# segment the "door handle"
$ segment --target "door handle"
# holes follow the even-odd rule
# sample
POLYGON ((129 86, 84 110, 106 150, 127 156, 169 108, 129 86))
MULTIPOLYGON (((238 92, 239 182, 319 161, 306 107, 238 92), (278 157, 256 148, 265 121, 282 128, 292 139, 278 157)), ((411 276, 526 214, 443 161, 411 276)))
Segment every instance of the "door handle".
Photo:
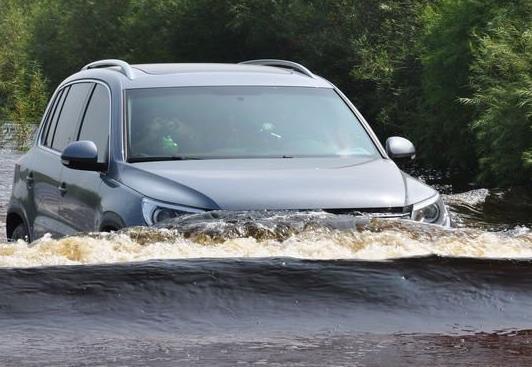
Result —
POLYGON ((59 185, 61 186, 58 186, 58 188, 62 197, 63 196, 65 195, 67 191, 67 187, 66 182, 65 184, 64 182, 59 185))
POLYGON ((34 181, 33 172, 30 171, 27 175, 25 179, 27 187, 30 188, 32 188, 34 181))

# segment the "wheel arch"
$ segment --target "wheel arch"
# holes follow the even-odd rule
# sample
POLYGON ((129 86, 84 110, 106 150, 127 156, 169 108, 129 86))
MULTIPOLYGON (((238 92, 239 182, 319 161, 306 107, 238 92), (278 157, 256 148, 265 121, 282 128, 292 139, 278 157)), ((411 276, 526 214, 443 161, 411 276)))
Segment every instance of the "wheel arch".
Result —
POLYGON ((102 216, 102 220, 99 229, 101 231, 105 231, 118 230, 123 228, 126 226, 125 223, 119 215, 113 212, 105 212, 102 216))
POLYGON ((23 213, 17 210, 9 210, 6 216, 6 237, 10 240, 15 229, 18 225, 22 223, 25 227, 31 242, 31 238, 32 238, 30 229, 23 213))

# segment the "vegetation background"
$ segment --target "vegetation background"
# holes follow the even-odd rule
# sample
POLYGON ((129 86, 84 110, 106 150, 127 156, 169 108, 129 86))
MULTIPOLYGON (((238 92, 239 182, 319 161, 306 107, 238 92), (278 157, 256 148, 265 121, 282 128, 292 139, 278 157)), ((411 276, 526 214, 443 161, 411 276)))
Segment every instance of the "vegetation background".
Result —
POLYGON ((418 148, 421 163, 450 175, 478 181, 484 185, 503 186, 532 183, 532 0, 156 0, 0 0, 0 120, 14 121, 22 127, 39 121, 49 96, 60 81, 89 62, 106 58, 120 58, 132 63, 155 62, 235 62, 256 58, 279 58, 297 61, 337 84, 367 117, 381 139, 398 133, 412 140, 418 148))

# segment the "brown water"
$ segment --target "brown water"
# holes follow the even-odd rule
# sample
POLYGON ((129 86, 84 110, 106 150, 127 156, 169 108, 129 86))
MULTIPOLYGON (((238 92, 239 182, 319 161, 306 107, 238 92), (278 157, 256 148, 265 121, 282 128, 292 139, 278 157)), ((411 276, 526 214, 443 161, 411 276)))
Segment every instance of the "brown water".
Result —
MULTIPOLYGON (((502 192, 481 189, 445 196, 457 228, 449 229, 397 221, 370 221, 318 212, 302 213, 211 213, 178 219, 162 228, 136 228, 113 234, 94 233, 56 240, 46 237, 32 244, 0 242, 0 366, 212 366, 280 365, 299 366, 467 366, 532 365, 532 242, 530 204, 523 189, 502 192)), ((15 153, 0 153, 0 211, 5 210, 15 153)))

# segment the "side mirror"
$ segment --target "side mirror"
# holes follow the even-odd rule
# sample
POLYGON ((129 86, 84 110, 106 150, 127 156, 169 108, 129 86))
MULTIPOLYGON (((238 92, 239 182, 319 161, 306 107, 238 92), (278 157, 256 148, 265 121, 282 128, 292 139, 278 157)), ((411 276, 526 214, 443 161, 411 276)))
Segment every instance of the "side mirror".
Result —
POLYGON ((62 164, 67 167, 73 169, 92 171, 98 171, 103 169, 104 164, 98 163, 98 152, 95 143, 91 141, 78 141, 68 144, 65 148, 61 156, 62 164))
POLYGON ((391 137, 386 140, 386 151, 388 155, 391 159, 404 158, 411 158, 411 159, 415 158, 415 148, 413 144, 408 140, 404 138, 400 137, 391 137))

